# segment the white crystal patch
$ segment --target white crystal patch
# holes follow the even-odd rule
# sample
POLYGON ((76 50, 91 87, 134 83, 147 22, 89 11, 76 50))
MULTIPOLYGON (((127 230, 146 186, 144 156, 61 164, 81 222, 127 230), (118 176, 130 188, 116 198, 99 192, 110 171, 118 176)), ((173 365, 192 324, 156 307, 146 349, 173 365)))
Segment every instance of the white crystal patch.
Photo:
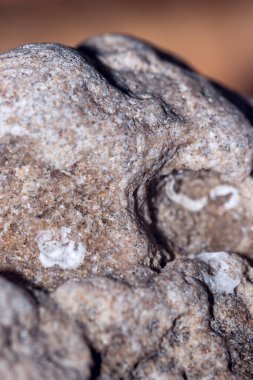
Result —
POLYGON ((210 192, 210 196, 212 199, 216 199, 218 197, 230 195, 230 199, 225 203, 224 203, 223 207, 228 210, 236 207, 239 203, 239 195, 237 190, 235 187, 227 185, 219 185, 211 190, 210 192))
POLYGON ((213 275, 205 272, 205 271, 202 272, 204 281, 206 285, 211 289, 209 290, 219 293, 225 293, 230 294, 234 292, 234 289, 240 284, 242 274, 241 273, 240 268, 232 274, 231 271, 231 267, 236 265, 233 258, 226 252, 205 252, 197 255, 197 260, 207 263, 214 271, 213 275))
POLYGON ((83 262, 85 256, 86 250, 85 246, 80 242, 76 242, 68 237, 71 232, 71 227, 62 227, 59 232, 60 232, 60 240, 56 240, 57 231, 53 230, 47 230, 41 231, 38 235, 37 241, 40 253, 39 258, 41 263, 45 268, 49 268, 56 265, 64 269, 77 269, 83 262))
POLYGON ((166 192, 168 197, 175 203, 180 205, 186 209, 193 212, 198 212, 204 208, 207 204, 208 203, 208 199, 207 197, 203 197, 198 199, 192 199, 185 195, 181 193, 176 193, 174 189, 175 179, 171 176, 170 176, 166 185, 166 192))
POLYGON ((220 185, 210 190, 208 195, 198 199, 193 199, 189 197, 182 193, 177 193, 174 188, 175 180, 173 176, 169 176, 168 181, 166 185, 166 193, 169 199, 175 203, 180 205, 184 208, 192 212, 199 212, 208 205, 209 197, 213 200, 218 199, 216 198, 231 195, 228 201, 224 203, 223 207, 227 210, 233 209, 238 206, 240 197, 238 191, 235 187, 228 185, 220 185))

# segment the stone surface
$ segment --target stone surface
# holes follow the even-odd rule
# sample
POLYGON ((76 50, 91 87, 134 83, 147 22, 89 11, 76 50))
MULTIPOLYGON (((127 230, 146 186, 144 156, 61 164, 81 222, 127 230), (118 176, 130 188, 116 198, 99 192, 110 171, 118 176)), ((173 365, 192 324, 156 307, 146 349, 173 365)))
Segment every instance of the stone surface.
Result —
POLYGON ((74 317, 83 327, 96 349, 102 356, 101 379, 108 379, 191 379, 236 379, 251 378, 253 371, 253 339, 252 300, 253 284, 245 274, 250 270, 246 263, 236 255, 230 255, 224 252, 202 253, 194 260, 178 259, 167 265, 163 270, 150 284, 136 288, 108 278, 98 276, 76 282, 72 280, 59 287, 53 296, 56 301, 69 315, 74 317))
POLYGON ((77 51, 60 45, 28 45, 1 55, 0 62, 1 81, 0 85, 1 191, 1 270, 18 271, 26 278, 47 289, 54 287, 70 277, 82 277, 90 273, 111 274, 134 282, 138 274, 141 279, 148 274, 148 270, 142 270, 143 266, 159 269, 174 253, 198 253, 202 250, 236 250, 250 256, 252 241, 252 209, 248 201, 251 189, 252 131, 249 121, 202 77, 165 59, 151 47, 139 41, 126 37, 105 35, 90 40, 77 51), (210 202, 197 216, 177 203, 170 208, 176 219, 166 211, 173 202, 169 196, 163 197, 160 193, 151 205, 149 186, 156 191, 171 173, 187 169, 184 181, 188 189, 188 197, 209 197, 210 202), (228 209, 223 207, 231 193, 220 194, 211 197, 209 192, 219 186, 234 187, 239 200, 228 209), (225 236, 217 242, 221 226, 225 230, 231 230, 231 236, 225 236), (200 183, 197 190, 187 185, 196 178, 200 183), (176 236, 168 225, 174 225, 180 236, 176 236), (164 237, 166 244, 156 244, 164 237), (183 230, 181 219, 187 226, 183 230), (241 227, 241 217, 246 222, 241 227), (218 214, 219 224, 215 223, 218 214), (188 248, 187 239, 191 241, 188 248))
POLYGON ((181 61, 137 39, 119 35, 105 35, 92 38, 75 49, 55 44, 28 45, 0 55, 0 274, 0 315, 1 343, 0 376, 7 379, 87 379, 194 379, 236 380, 253 378, 253 325, 253 274, 251 264, 253 256, 252 150, 253 134, 253 112, 247 101, 199 75, 181 61))
POLYGON ((63 379, 70 380, 78 380, 89 379, 92 366, 92 361, 90 351, 86 344, 78 327, 57 308, 51 301, 47 302, 45 296, 41 297, 40 307, 29 294, 6 280, 2 277, 0 277, 0 374, 1 379, 11 380, 15 379, 26 380, 33 380, 48 379, 59 380, 63 379))

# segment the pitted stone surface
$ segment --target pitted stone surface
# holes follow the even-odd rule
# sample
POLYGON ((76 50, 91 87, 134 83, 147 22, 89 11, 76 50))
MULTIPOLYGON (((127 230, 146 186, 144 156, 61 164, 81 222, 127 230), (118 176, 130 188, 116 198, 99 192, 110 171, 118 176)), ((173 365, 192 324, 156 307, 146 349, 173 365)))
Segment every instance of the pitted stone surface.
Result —
POLYGON ((182 62, 144 42, 127 36, 105 34, 90 39, 75 49, 56 44, 36 44, 24 46, 0 55, 0 271, 4 277, 0 279, 1 379, 80 379, 221 380, 251 379, 253 375, 252 354, 253 272, 250 264, 253 257, 252 151, 253 133, 253 112, 246 100, 208 81, 182 62), (15 280, 16 286, 4 278, 15 280))

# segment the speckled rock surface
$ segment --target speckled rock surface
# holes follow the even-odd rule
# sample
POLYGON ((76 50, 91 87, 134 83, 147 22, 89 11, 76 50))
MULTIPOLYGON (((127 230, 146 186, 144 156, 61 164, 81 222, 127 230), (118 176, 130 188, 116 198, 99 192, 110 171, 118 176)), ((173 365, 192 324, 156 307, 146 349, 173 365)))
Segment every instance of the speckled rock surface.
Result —
POLYGON ((244 277, 247 265, 235 255, 220 252, 218 253, 204 253, 198 256, 196 260, 177 260, 167 265, 163 272, 148 285, 132 288, 125 284, 106 278, 95 277, 77 282, 70 281, 58 288, 53 297, 66 312, 82 324, 89 338, 94 344, 96 350, 102 353, 101 379, 133 378, 138 379, 168 379, 173 378, 188 379, 239 379, 253 373, 252 328, 252 300, 247 304, 243 298, 251 299, 253 284, 244 277), (229 368, 233 368, 234 377, 229 368), (244 356, 241 350, 243 346, 244 356))
POLYGON ((55 44, 28 45, 0 55, 0 272, 3 276, 0 294, 0 304, 9 306, 0 311, 1 347, 0 375, 7 379, 44 379, 148 379, 153 380, 194 379, 251 379, 253 375, 253 275, 250 263, 253 257, 253 184, 252 173, 253 111, 247 101, 199 75, 181 61, 137 39, 118 35, 104 35, 90 39, 75 49, 55 44))
POLYGON ((8 380, 16 379, 25 380, 49 379, 58 380, 64 379, 75 380, 89 379, 93 363, 92 364, 91 354, 86 344, 78 327, 51 302, 46 300, 45 296, 40 297, 40 305, 26 292, 0 276, 0 378, 8 380))
POLYGON ((58 288, 53 297, 64 310, 81 324, 97 350, 102 353, 102 379, 120 378, 149 379, 207 379, 238 379, 251 377, 253 373, 253 347, 252 294, 253 290, 252 277, 253 271, 237 256, 222 252, 214 253, 203 253, 194 260, 177 260, 167 265, 163 272, 147 285, 134 288, 107 278, 94 277, 78 282, 68 282, 58 288))

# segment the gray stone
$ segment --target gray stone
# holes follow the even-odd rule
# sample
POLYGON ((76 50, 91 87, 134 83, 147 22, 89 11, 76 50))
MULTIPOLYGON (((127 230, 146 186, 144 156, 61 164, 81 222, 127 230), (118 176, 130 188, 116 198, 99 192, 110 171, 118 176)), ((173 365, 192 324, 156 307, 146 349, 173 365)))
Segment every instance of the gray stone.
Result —
POLYGON ((90 350, 84 340, 81 332, 77 326, 50 300, 43 296, 40 305, 25 291, 0 276, 0 378, 8 380, 25 380, 29 379, 34 380, 50 379, 55 380, 78 380, 89 379, 93 363, 92 362, 90 350))

